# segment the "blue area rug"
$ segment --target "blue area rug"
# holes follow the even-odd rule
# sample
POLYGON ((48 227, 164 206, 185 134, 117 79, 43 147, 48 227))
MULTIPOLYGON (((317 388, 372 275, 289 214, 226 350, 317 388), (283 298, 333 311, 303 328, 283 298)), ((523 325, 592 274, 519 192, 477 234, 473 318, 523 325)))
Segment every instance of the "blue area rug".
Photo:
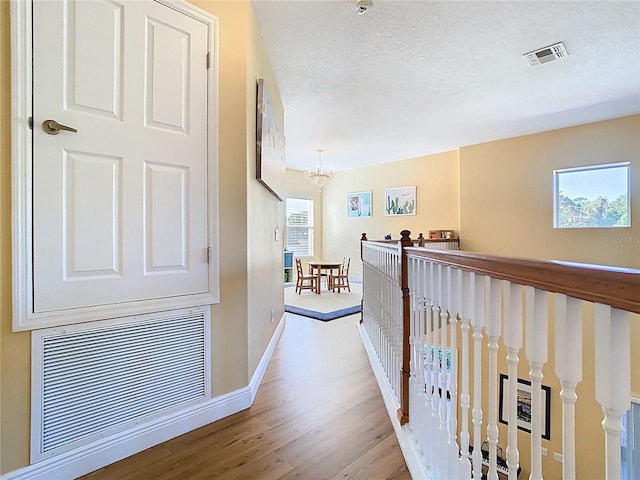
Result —
POLYGON ((343 291, 340 293, 329 291, 323 288, 320 295, 308 290, 304 291, 299 294, 295 293, 295 288, 292 286, 285 287, 285 301, 284 310, 286 312, 307 317, 322 321, 328 321, 361 312, 362 287, 361 283, 351 282, 351 292, 343 291))
POLYGON ((323 321, 329 321, 334 319, 361 312, 361 305, 354 306, 329 312, 320 312, 297 307, 285 304, 285 312, 291 313, 323 321))

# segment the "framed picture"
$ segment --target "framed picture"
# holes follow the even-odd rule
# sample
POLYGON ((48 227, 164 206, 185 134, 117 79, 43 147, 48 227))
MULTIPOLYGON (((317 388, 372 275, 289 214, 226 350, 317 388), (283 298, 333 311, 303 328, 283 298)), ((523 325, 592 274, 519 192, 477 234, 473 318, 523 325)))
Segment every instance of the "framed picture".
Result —
POLYGON ((262 184, 281 201, 284 201, 285 193, 284 189, 285 177, 285 143, 284 130, 273 104, 271 97, 263 79, 257 79, 256 140, 256 179, 262 184))
POLYGON ((408 215, 416 215, 416 186, 408 186, 406 187, 402 187, 390 188, 385 190, 385 211, 387 216, 408 215))
POLYGON ((364 192, 348 193, 347 196, 347 217, 371 217, 371 191, 364 192))
MULTIPOLYGON (((518 378, 517 383, 517 425, 518 429, 531 433, 531 424, 532 406, 531 399, 531 382, 518 378)), ((542 424, 542 438, 550 441, 550 414, 551 392, 550 387, 542 385, 542 410, 544 417, 542 424)), ((507 412, 509 399, 508 380, 508 376, 504 374, 500 374, 500 384, 499 421, 504 424, 508 424, 507 412)))

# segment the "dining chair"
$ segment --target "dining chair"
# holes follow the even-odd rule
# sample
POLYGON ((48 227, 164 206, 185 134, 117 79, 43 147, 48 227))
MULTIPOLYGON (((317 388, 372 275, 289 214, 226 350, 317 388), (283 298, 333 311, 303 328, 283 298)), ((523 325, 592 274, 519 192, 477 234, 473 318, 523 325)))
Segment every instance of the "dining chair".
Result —
POLYGON ((306 289, 315 291, 316 285, 317 277, 313 275, 305 275, 303 269, 301 260, 298 258, 296 258, 296 264, 297 276, 295 292, 301 294, 302 290, 306 289))
POLYGON ((337 275, 332 274, 330 281, 333 293, 337 289, 339 294, 342 288, 347 289, 350 293, 349 274, 350 258, 344 257, 343 262, 339 270, 337 275))

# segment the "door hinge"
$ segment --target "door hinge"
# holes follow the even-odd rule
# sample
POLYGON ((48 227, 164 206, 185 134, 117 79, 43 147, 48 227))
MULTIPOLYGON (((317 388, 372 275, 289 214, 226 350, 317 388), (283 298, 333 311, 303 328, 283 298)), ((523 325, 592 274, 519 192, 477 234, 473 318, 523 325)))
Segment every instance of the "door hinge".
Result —
POLYGON ((207 52, 206 57, 206 68, 208 69, 210 68, 211 58, 210 52, 207 52))
POLYGON ((207 247, 207 263, 211 263, 211 247, 207 247))
POLYGON ((29 117, 28 122, 28 126, 30 130, 33 130, 33 117, 29 117))

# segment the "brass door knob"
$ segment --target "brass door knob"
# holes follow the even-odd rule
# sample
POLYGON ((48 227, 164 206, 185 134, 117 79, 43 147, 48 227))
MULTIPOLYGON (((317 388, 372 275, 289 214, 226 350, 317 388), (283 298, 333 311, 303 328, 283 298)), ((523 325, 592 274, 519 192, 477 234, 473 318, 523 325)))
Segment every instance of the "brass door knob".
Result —
POLYGON ((54 120, 49 119, 42 122, 42 127, 45 133, 52 135, 58 135, 62 130, 67 131, 74 133, 77 133, 77 129, 61 124, 54 120))

